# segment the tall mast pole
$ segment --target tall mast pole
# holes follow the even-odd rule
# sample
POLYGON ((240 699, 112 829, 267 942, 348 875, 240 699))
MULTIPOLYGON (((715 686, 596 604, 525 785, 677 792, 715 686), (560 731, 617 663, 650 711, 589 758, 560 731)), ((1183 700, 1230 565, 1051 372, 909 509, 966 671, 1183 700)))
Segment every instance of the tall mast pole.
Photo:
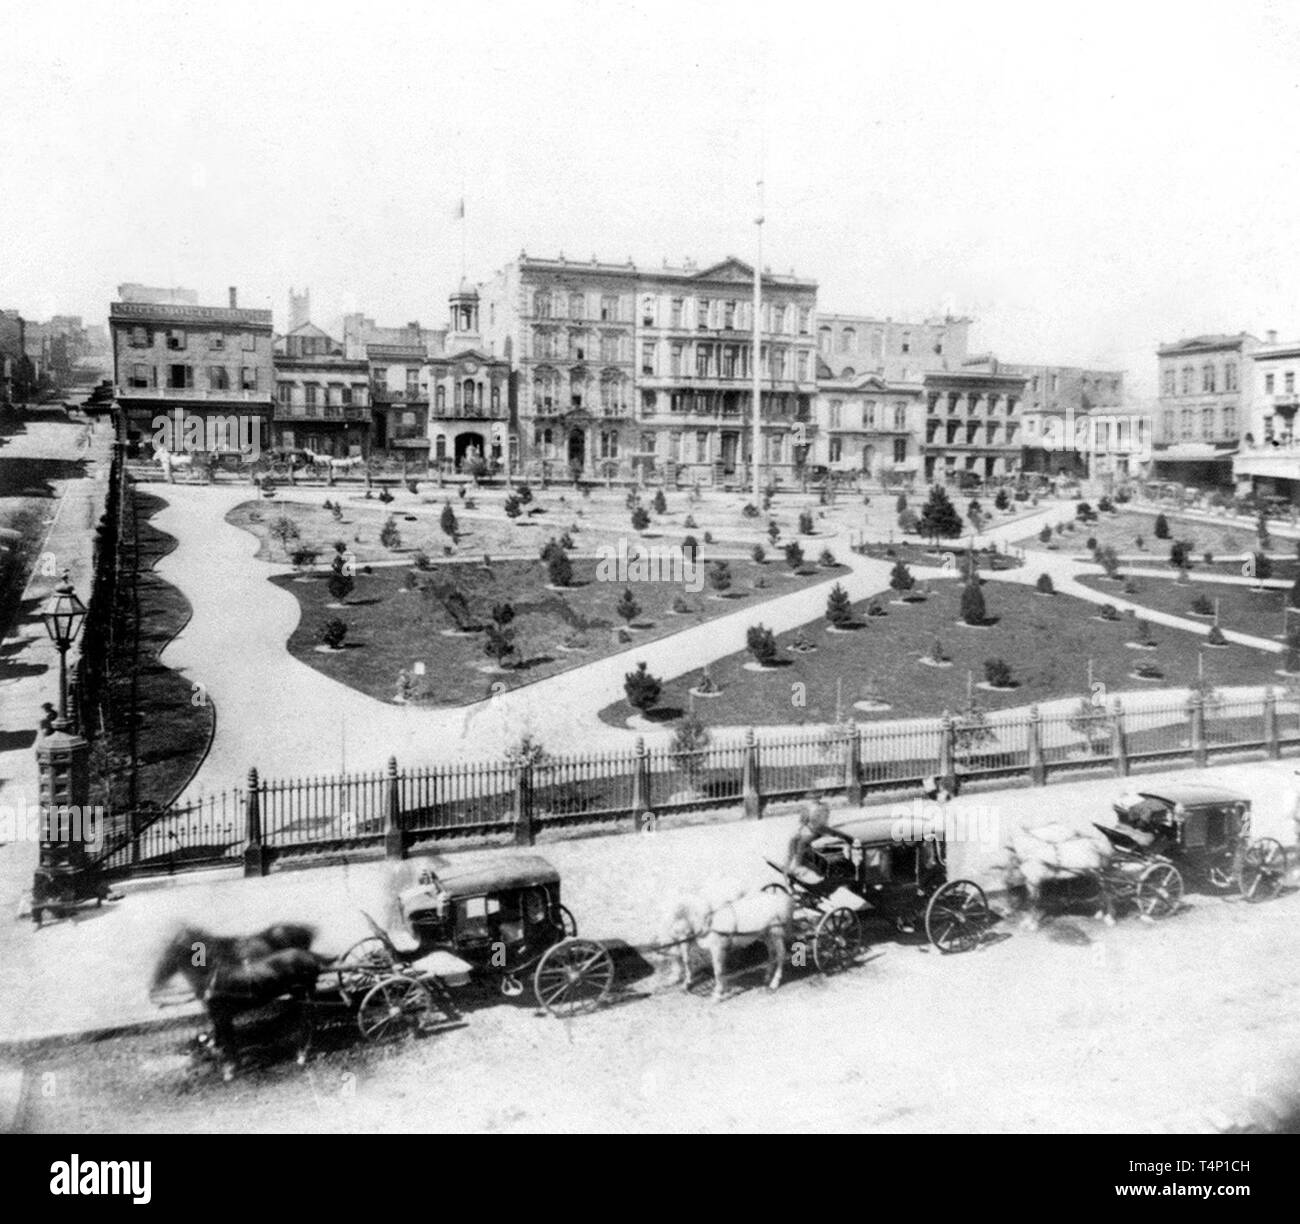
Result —
POLYGON ((754 505, 761 505, 762 490, 761 479, 762 432, 761 397, 762 382, 761 349, 762 272, 763 266, 762 229, 764 222, 764 182, 760 179, 758 183, 758 214, 755 221, 757 234, 756 259, 754 268, 751 371, 752 377, 752 460, 754 505))

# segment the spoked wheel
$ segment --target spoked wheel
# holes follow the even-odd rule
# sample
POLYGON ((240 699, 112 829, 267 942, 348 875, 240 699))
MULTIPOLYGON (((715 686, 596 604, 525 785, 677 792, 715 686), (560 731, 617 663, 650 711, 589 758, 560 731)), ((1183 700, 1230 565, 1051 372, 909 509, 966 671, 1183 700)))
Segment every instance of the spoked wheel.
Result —
POLYGON ((813 958, 818 971, 827 975, 840 972, 852 965, 861 951, 862 940, 860 923, 857 914, 847 907, 839 907, 823 916, 816 927, 813 943, 813 958))
POLYGON ((1182 903, 1184 884, 1181 874, 1176 867, 1169 863, 1153 863, 1144 870, 1136 883, 1134 897, 1136 908, 1141 916, 1153 919, 1164 918, 1176 912, 1182 903))
POLYGON ((925 912, 925 929, 930 942, 943 954, 970 951, 979 945, 992 921, 992 916, 983 890, 971 880, 957 880, 945 884, 931 896, 925 912))
POLYGON ((1246 849, 1239 869, 1237 883, 1242 896, 1251 901, 1269 899, 1276 896, 1283 886, 1286 874, 1286 853, 1281 843, 1274 839, 1265 837, 1253 841, 1246 849))
POLYGON ((585 939, 569 938, 551 947, 540 957, 534 977, 534 990, 538 1003, 554 1016, 566 1019, 595 1010, 608 996, 614 980, 614 965, 609 953, 601 944, 585 939))
POLYGON ((375 936, 369 936, 355 943, 336 962, 340 992, 346 1000, 363 996, 375 983, 378 977, 390 975, 395 966, 391 950, 383 940, 375 936))
POLYGON ((431 1025, 436 1016, 437 1010, 432 993, 419 979, 396 975, 379 981, 364 996, 357 1012, 357 1024, 362 1036, 367 1040, 376 1042, 392 1040, 408 1032, 418 1031, 431 1025))
POLYGON ((563 931, 566 938, 575 938, 577 934, 577 925, 573 913, 565 906, 561 904, 556 907, 555 914, 556 923, 563 931))

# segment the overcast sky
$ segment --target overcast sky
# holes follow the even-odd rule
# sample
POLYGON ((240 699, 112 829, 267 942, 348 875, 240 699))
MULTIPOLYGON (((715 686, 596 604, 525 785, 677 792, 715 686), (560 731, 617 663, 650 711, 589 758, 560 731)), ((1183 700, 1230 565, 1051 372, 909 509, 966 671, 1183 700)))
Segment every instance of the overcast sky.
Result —
POLYGON ((190 286, 215 305, 237 284, 242 304, 270 306, 283 324, 288 286, 310 286, 317 321, 362 308, 382 322, 440 325, 462 261, 455 205, 464 191, 468 275, 482 280, 518 253, 640 261, 753 257, 758 167, 767 181, 765 263, 817 279, 821 307, 900 317, 949 312, 973 315, 972 346, 1009 359, 1127 367, 1135 392, 1152 392, 1156 343, 1204 330, 1300 332, 1300 164, 1300 6, 1277 3, 902 4, 592 2, 496 3, 207 3, 21 4, 7 2, 0 88, 0 304, 40 319, 59 311, 102 320, 119 281, 190 286))

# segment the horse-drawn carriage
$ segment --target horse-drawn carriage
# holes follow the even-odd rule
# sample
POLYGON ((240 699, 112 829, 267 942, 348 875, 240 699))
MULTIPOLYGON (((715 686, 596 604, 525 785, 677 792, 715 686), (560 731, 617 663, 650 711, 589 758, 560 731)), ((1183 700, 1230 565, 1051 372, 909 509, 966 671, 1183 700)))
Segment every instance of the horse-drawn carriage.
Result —
POLYGON ((1182 783, 1130 794, 1115 805, 1116 814, 1125 831, 1136 832, 1149 846, 1148 853, 1165 857, 1195 883, 1219 892, 1236 888, 1247 900, 1262 900, 1276 895, 1284 883, 1287 867, 1285 847, 1270 837, 1252 838, 1250 799, 1226 789, 1198 783, 1182 783))
POLYGON ((805 857, 802 874, 787 874, 778 864, 769 864, 784 877, 765 886, 767 890, 784 890, 796 900, 796 921, 811 943, 815 967, 830 973, 851 964, 864 944, 864 923, 875 918, 906 932, 921 926, 933 947, 946 954, 977 948, 997 918, 980 886, 969 879, 948 880, 944 831, 937 830, 915 839, 899 839, 899 822, 894 816, 874 815, 836 825, 839 834, 818 837, 805 857))

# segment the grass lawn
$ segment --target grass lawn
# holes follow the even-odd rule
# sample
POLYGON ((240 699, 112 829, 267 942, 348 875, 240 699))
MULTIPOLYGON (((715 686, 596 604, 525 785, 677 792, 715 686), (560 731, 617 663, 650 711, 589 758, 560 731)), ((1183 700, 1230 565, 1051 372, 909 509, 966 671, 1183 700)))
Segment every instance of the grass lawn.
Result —
MULTIPOLYGON (((1122 584, 1087 575, 1078 579, 1083 585, 1168 614, 1196 617, 1190 607, 1198 595, 1219 602, 1220 624, 1222 628, 1267 638, 1281 636, 1283 611, 1289 591, 1267 589, 1262 592, 1243 585, 1197 581, 1183 585, 1172 577, 1168 580, 1140 577, 1131 578, 1137 594, 1124 595, 1122 584)), ((1300 620, 1293 617, 1293 624, 1300 628, 1300 620)), ((1200 617, 1207 623, 1212 622, 1212 617, 1200 617)))
MULTIPOLYGON (((1167 514, 1170 536, 1166 541, 1155 537, 1156 513, 1123 510, 1115 513, 1100 513, 1097 521, 1087 524, 1075 523, 1073 531, 1052 538, 1062 551, 1085 553, 1084 543, 1089 538, 1095 538, 1099 546, 1111 546, 1121 555, 1144 552, 1150 554, 1154 564, 1167 563, 1170 545, 1176 540, 1192 540, 1191 557, 1197 563, 1205 552, 1217 553, 1228 552, 1239 553, 1258 549, 1258 540, 1254 531, 1229 524, 1210 524, 1182 520, 1167 514), (1144 548, 1137 549, 1136 540, 1140 535, 1144 548)), ((1032 547, 1039 546, 1038 536, 1032 535, 1017 541, 1021 545, 1032 547)), ((1286 542, 1274 540, 1273 547, 1286 549, 1286 542)))
MULTIPOLYGON (((1010 663, 1019 687, 1004 691, 975 690, 976 703, 990 710, 1087 692, 1088 660, 1093 662, 1093 678, 1116 690, 1158 686, 1129 678, 1138 663, 1153 663, 1164 672, 1163 685, 1185 686, 1197 677, 1198 636, 1156 626, 1156 651, 1133 651, 1125 645, 1134 635, 1133 622, 1102 623, 1092 605, 1063 595, 1045 597, 1018 585, 987 581, 983 587, 989 616, 999 618, 994 627, 977 629, 957 626, 960 586, 955 580, 932 583, 935 592, 927 602, 904 607, 888 603, 886 617, 867 618, 856 632, 831 633, 824 620, 804 631, 817 650, 799 654, 788 649, 798 632, 779 636, 782 665, 762 672, 746 669, 747 653, 732 654, 710 666, 710 676, 722 689, 719 697, 694 699, 694 708, 702 720, 713 725, 825 723, 835 719, 838 690, 844 714, 860 719, 928 716, 965 707, 969 672, 976 685, 984 679, 984 660, 998 656, 1010 663), (920 663, 937 635, 953 666, 941 669, 920 663), (853 709, 855 702, 866 699, 885 703, 890 708, 872 712, 853 709)), ((1204 651, 1206 674, 1215 684, 1271 683, 1280 657, 1239 647, 1204 651)), ((659 704, 666 709, 687 709, 700 676, 694 674, 665 683, 659 704)), ((600 713, 607 722, 622 726, 633 711, 620 701, 600 713)))
POLYGON ((288 645, 294 656, 331 677, 381 700, 395 701, 398 673, 422 661, 426 674, 414 677, 414 699, 422 704, 453 706, 478 701, 501 691, 578 666, 629 646, 617 636, 625 623, 615 608, 627 588, 642 609, 633 622, 630 643, 655 640, 746 606, 755 607, 754 621, 760 620, 762 601, 826 579, 837 570, 808 567, 804 575, 793 576, 785 564, 731 560, 731 598, 717 598, 709 584, 697 595, 667 581, 618 584, 594 581, 596 562, 579 558, 573 561, 575 586, 562 591, 548 589, 546 567, 539 561, 497 561, 489 571, 478 563, 446 563, 420 573, 404 566, 359 573, 345 607, 332 609, 325 576, 274 578, 301 602, 302 618, 288 645), (485 651, 485 633, 454 634, 456 623, 442 598, 453 588, 466 598, 473 622, 487 624, 493 605, 509 602, 516 612, 512 628, 518 652, 512 665, 498 671, 485 651), (322 624, 335 617, 349 625, 345 649, 327 654, 316 649, 322 624), (678 614, 671 610, 679 599, 688 611, 678 614))

